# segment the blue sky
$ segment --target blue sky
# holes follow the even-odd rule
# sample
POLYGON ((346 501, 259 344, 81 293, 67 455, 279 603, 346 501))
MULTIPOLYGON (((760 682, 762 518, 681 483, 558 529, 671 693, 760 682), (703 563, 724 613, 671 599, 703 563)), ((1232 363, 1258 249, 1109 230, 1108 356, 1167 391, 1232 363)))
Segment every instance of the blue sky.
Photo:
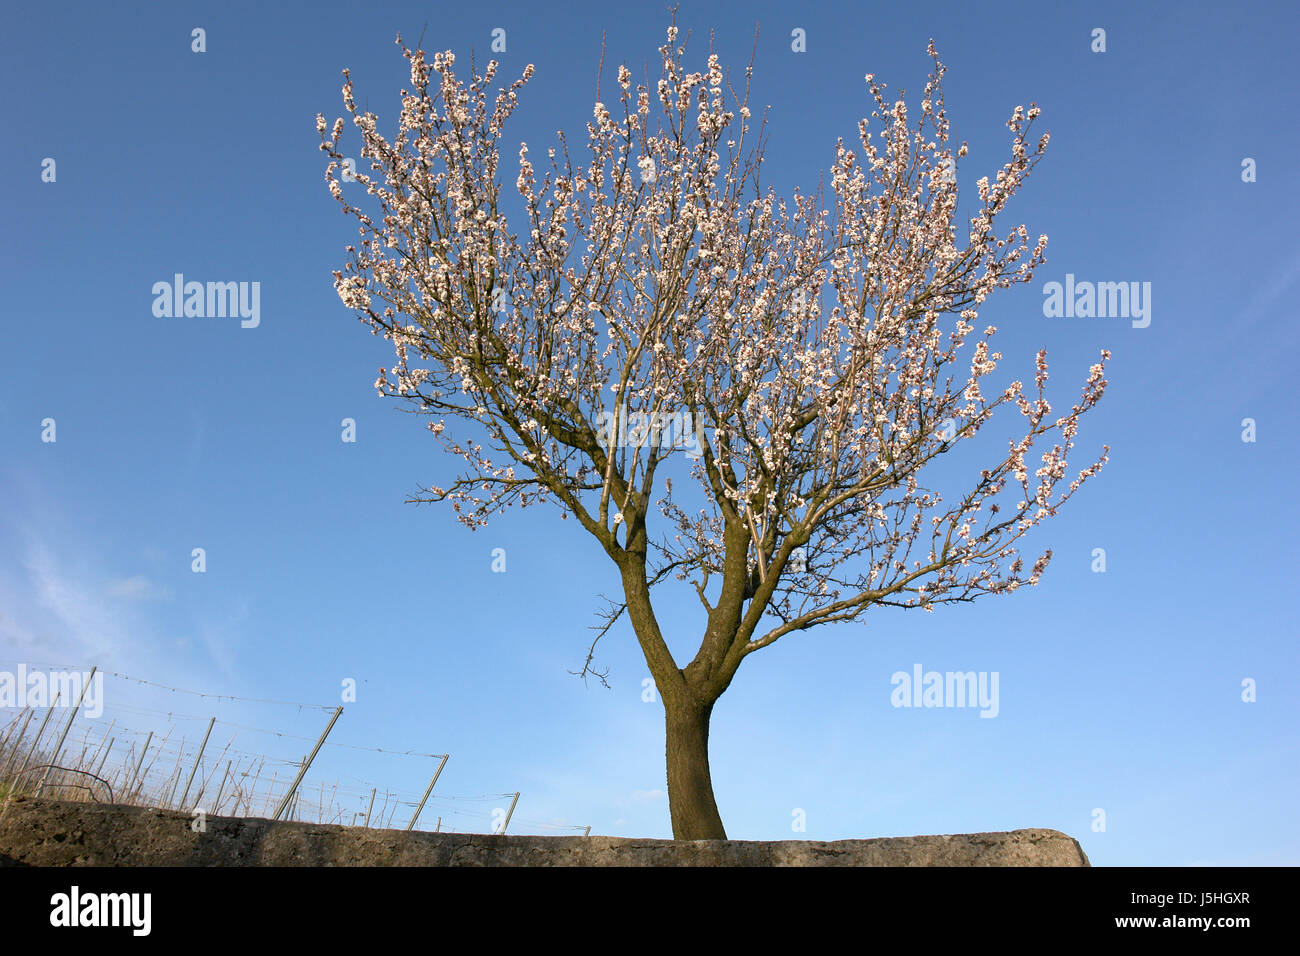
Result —
MULTIPOLYGON (((0 41, 0 77, 10 92, 0 178, 7 227, 0 238, 3 332, 0 358, 0 669, 20 661, 98 666, 194 691, 334 705, 345 677, 360 687, 330 739, 349 745, 452 755, 437 789, 458 828, 486 830, 494 793, 522 791, 512 833, 573 826, 617 836, 668 836, 661 705, 641 700, 646 667, 626 626, 599 646, 614 689, 577 681, 602 593, 617 592, 612 566, 580 529, 553 510, 513 511, 477 533, 458 526, 448 508, 403 504, 407 494, 456 472, 418 422, 375 394, 371 383, 392 354, 338 301, 331 280, 356 232, 328 195, 314 116, 341 116, 340 69, 351 68, 361 102, 391 124, 406 71, 394 33, 486 62, 493 28, 506 29, 501 78, 538 68, 504 139, 538 150, 589 118, 603 30, 607 65, 653 63, 668 21, 663 4, 375 4, 65 4, 13 8, 0 41), (197 280, 260 282, 260 321, 154 317, 152 286, 178 273, 197 280), (192 28, 206 30, 206 53, 191 52, 192 28), (357 442, 340 441, 342 419, 356 420, 357 442), (208 570, 191 573, 191 549, 202 547, 208 570), (507 572, 492 572, 492 549, 505 548, 507 572), (55 419, 57 442, 41 441, 45 418, 55 419), (41 181, 44 158, 56 160, 56 181, 41 181)), ((1109 443, 1111 464, 1031 540, 1057 555, 1039 588, 921 615, 882 609, 856 623, 795 634, 749 658, 714 712, 711 749, 718 804, 733 839, 832 839, 1052 826, 1078 837, 1095 864, 1298 864, 1295 492, 1295 294, 1300 290, 1296 6, 1284 3, 907 5, 682 3, 692 69, 703 68, 710 29, 725 67, 743 70, 760 23, 753 98, 771 106, 768 169, 779 192, 812 188, 869 107, 863 73, 914 92, 924 84, 931 35, 948 67, 945 92, 956 138, 972 144, 957 178, 966 187, 1004 162, 1010 108, 1036 100, 1052 145, 1007 216, 1052 237, 1035 282, 994 298, 980 316, 999 326, 1000 378, 1029 378, 1036 348, 1048 347, 1057 404, 1072 400, 1099 348, 1112 350, 1108 394, 1079 431, 1079 465, 1109 443), (891 707, 892 673, 924 669, 999 673, 1000 713, 891 707), (1043 285, 1075 279, 1151 283, 1152 322, 1043 316, 1043 285), (806 30, 807 52, 791 51, 793 29, 806 30), (1106 30, 1106 52, 1091 51, 1093 29, 1106 30), (1106 572, 1092 571, 1094 548, 1106 549, 1106 572), (1242 702, 1244 679, 1256 681, 1257 701, 1242 702)), ((205 717, 314 738, 323 712, 159 696, 115 678, 104 714, 132 732, 166 731, 168 709, 193 716, 183 733, 201 735, 205 717)), ((435 762, 327 747, 311 777, 420 794, 435 762)), ((701 633, 699 604, 671 591, 660 613, 680 663, 701 633)), ((241 731, 235 746, 297 759, 304 742, 241 731)))

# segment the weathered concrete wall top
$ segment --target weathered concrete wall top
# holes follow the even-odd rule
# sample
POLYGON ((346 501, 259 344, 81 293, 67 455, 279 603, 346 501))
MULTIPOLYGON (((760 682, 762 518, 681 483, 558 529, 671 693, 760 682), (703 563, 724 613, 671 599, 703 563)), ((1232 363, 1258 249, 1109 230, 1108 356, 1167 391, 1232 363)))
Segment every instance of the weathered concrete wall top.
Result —
POLYGON ((194 832, 190 815, 173 811, 113 805, 14 798, 0 809, 0 865, 65 866, 117 866, 185 865, 208 866, 1071 866, 1090 866, 1078 842, 1063 833, 1046 829, 1024 829, 1007 832, 832 841, 676 841, 603 837, 543 837, 414 832, 270 821, 266 819, 207 817, 206 832, 194 832))

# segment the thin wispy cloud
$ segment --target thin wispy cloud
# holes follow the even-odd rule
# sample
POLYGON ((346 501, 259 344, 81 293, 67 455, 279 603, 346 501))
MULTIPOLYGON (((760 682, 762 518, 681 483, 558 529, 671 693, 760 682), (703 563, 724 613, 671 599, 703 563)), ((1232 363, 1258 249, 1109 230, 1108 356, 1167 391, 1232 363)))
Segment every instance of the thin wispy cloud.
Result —
POLYGON ((0 625, 0 642, 9 646, 9 652, 41 661, 78 664, 83 661, 116 659, 131 645, 128 633, 123 626, 123 615, 104 595, 105 589, 87 581, 87 577, 73 568, 71 561, 57 559, 41 541, 29 540, 20 567, 21 579, 5 578, 0 583, 6 614, 0 625))
POLYGON ((135 575, 130 577, 110 581, 105 593, 111 597, 139 601, 148 601, 165 599, 170 597, 170 590, 154 582, 144 575, 135 575))

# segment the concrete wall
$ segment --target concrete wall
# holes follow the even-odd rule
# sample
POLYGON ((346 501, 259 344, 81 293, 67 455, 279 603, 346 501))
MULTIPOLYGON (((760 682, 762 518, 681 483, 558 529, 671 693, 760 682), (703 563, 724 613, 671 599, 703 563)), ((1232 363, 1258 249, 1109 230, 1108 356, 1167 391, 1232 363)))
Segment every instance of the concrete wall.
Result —
POLYGON ((412 832, 269 821, 264 819, 207 817, 205 833, 194 832, 189 815, 172 811, 100 804, 13 798, 0 809, 0 865, 79 866, 217 865, 222 866, 665 866, 1089 866, 1079 843, 1059 831, 1029 828, 1011 832, 833 841, 675 841, 602 837, 541 837, 412 832))

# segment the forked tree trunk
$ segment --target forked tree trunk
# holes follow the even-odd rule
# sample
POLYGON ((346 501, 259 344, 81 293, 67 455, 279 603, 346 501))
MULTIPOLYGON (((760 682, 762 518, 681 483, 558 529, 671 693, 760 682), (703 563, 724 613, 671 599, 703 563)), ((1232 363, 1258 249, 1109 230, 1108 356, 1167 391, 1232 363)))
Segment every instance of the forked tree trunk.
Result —
POLYGON ((708 735, 712 704, 671 702, 665 697, 667 776, 668 793, 673 834, 675 840, 727 839, 714 796, 710 773, 708 751, 708 735))

